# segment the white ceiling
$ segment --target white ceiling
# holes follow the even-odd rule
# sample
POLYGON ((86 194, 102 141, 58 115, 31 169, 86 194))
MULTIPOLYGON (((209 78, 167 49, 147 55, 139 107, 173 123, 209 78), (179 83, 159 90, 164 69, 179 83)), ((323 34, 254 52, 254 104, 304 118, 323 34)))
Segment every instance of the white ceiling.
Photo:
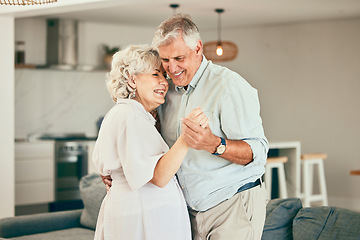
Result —
POLYGON ((23 6, 17 6, 17 9, 22 8, 21 10, 13 10, 8 13, 3 9, 9 6, 0 6, 0 15, 5 12, 16 17, 30 17, 34 16, 67 18, 91 21, 105 22, 117 24, 131 24, 155 27, 163 20, 172 14, 173 10, 168 6, 172 3, 177 3, 181 6, 175 11, 190 14, 201 30, 215 30, 217 26, 217 13, 213 10, 220 7, 226 10, 221 16, 222 28, 253 26, 279 24, 320 20, 355 18, 360 17, 360 0, 179 0, 175 1, 165 0, 60 0, 57 2, 65 5, 58 5, 46 6, 46 9, 39 9, 26 11, 23 6))

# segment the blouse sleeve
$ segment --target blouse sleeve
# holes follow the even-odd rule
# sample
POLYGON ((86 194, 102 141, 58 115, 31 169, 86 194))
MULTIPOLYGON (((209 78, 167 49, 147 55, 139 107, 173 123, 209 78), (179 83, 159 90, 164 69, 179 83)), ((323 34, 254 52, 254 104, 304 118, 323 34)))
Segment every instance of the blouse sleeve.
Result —
POLYGON ((117 138, 118 154, 127 182, 134 191, 144 185, 152 179, 155 167, 159 159, 168 151, 168 147, 156 129, 152 122, 142 116, 137 116, 133 115, 127 119, 125 128, 120 132, 118 134, 117 138))
POLYGON ((111 175, 112 171, 122 170, 128 183, 132 190, 137 190, 148 182, 153 178, 153 172, 158 160, 168 151, 168 147, 156 129, 153 121, 147 118, 149 116, 142 115, 128 107, 125 112, 118 109, 114 109, 108 113, 103 122, 93 152, 93 161, 95 166, 102 175, 111 175))

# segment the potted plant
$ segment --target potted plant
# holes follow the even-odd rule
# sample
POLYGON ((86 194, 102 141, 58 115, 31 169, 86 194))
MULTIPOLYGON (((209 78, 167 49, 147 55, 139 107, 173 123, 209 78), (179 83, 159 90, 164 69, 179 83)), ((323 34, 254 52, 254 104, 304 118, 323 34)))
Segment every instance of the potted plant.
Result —
POLYGON ((118 51, 119 51, 119 47, 118 46, 112 47, 108 45, 104 44, 103 43, 104 55, 103 60, 106 66, 109 67, 111 66, 112 58, 113 55, 118 51))

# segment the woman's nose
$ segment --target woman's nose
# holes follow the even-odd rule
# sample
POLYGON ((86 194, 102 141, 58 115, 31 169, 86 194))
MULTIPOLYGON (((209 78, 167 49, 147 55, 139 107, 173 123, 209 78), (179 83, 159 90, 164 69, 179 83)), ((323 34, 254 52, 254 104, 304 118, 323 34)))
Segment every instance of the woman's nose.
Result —
POLYGON ((163 85, 168 86, 168 82, 166 78, 164 76, 160 78, 159 84, 163 85))

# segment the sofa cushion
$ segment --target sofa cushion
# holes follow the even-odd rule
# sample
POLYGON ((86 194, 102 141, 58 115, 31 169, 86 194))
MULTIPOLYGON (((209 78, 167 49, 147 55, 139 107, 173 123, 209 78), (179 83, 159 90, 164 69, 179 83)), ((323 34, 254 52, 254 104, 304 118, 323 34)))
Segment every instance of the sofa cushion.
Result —
POLYGON ((297 213, 302 208, 302 204, 300 199, 296 198, 289 198, 285 199, 276 199, 269 201, 266 211, 266 218, 262 238, 264 240, 285 240, 292 239, 292 230, 293 220, 297 213))
POLYGON ((23 236, 21 237, 10 238, 12 239, 21 240, 71 240, 77 239, 75 240, 92 240, 94 237, 94 231, 89 229, 81 228, 71 228, 69 229, 62 230, 36 234, 23 236))
POLYGON ((351 211, 350 210, 334 207, 313 207, 311 208, 305 208, 299 211, 297 215, 294 220, 293 227, 294 240, 310 239, 329 240, 335 239, 358 240, 360 239, 360 213, 351 211))
POLYGON ((103 199, 106 194, 106 188, 102 181, 102 180, 99 174, 94 173, 85 176, 81 179, 80 184, 80 189, 81 195, 84 205, 84 210, 81 216, 80 221, 81 225, 90 229, 95 230, 98 215, 101 204, 103 199))

